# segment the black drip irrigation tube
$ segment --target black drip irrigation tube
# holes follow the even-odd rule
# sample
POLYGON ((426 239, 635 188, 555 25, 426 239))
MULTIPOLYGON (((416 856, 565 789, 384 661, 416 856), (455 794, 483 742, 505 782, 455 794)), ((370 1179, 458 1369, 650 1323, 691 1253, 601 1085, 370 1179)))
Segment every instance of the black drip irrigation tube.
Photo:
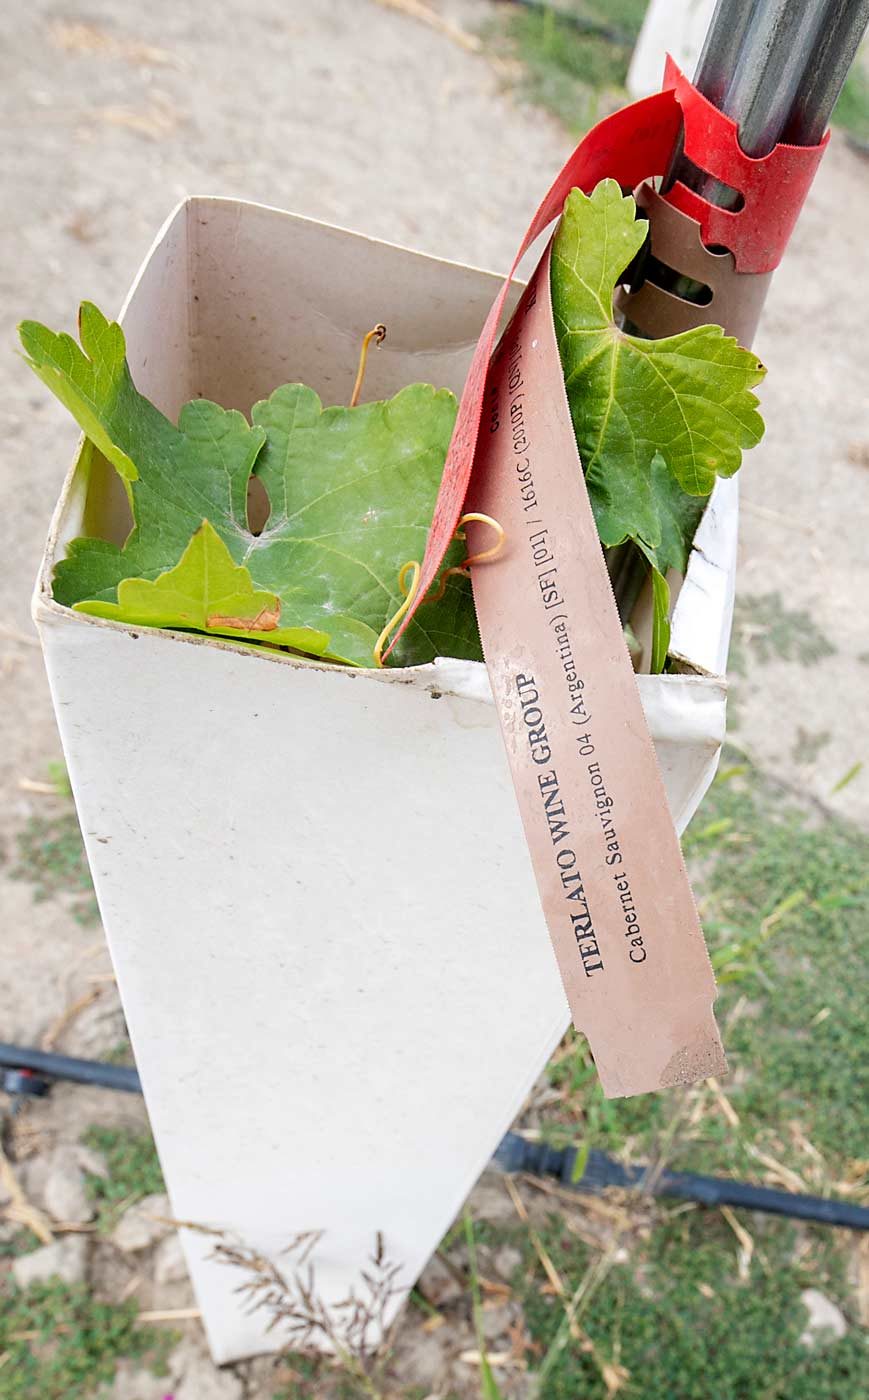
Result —
POLYGON ((55 1079, 131 1093, 142 1093, 140 1078, 135 1068, 76 1058, 0 1042, 0 1087, 13 1098, 44 1096, 55 1079))
MULTIPOLYGON (((729 1206, 857 1230, 869 1230, 869 1209, 846 1202, 760 1187, 742 1181, 682 1172, 651 1173, 647 1167, 622 1164, 601 1151, 590 1150, 579 1173, 577 1147, 556 1148, 510 1132, 502 1140, 492 1160, 494 1166, 509 1174, 520 1173, 557 1179, 564 1187, 582 1193, 597 1193, 613 1187, 694 1202, 707 1207, 729 1206)), ((0 1042, 0 1087, 16 1101, 47 1094, 54 1079, 125 1092, 142 1093, 137 1069, 67 1056, 0 1042)))
POLYGON ((859 1230, 869 1229, 869 1209, 847 1202, 761 1187, 741 1181, 692 1173, 663 1171, 656 1175, 643 1166, 623 1165, 603 1152, 590 1150, 576 1181, 578 1150, 574 1146, 560 1149, 526 1139, 511 1132, 502 1140, 493 1159, 494 1164, 509 1173, 525 1173, 543 1178, 554 1177, 565 1187, 579 1192, 595 1194, 608 1187, 645 1191, 652 1195, 690 1201, 707 1207, 730 1206, 813 1222, 859 1230))

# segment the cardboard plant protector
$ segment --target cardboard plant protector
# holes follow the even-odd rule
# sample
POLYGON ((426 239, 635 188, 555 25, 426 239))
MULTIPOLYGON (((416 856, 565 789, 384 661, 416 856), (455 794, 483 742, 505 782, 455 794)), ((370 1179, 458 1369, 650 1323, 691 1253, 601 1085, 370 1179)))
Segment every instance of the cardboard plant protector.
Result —
MULTIPOLYGON (((631 1094, 687 1082, 723 1068, 711 972, 677 840, 712 778, 724 733, 725 665, 733 598, 737 505, 734 471, 761 429, 751 389, 763 370, 735 341, 698 324, 687 345, 626 337, 612 319, 615 284, 638 246, 633 201, 619 190, 661 170, 681 118, 669 92, 605 121, 576 151, 536 215, 523 248, 577 195, 528 287, 261 206, 211 198, 185 200, 157 236, 115 326, 86 305, 78 347, 31 322, 21 332, 33 367, 76 415, 85 434, 53 519, 34 604, 65 753, 138 1065, 175 1215, 277 1259, 289 1240, 318 1231, 310 1262, 327 1309, 356 1289, 378 1239, 399 1267, 396 1288, 370 1325, 369 1343, 387 1326, 572 1018, 588 1037, 607 1094, 631 1094), (652 572, 631 619, 641 672, 634 674, 600 546, 635 537, 652 572), (349 410, 361 341, 381 322, 388 335, 369 358, 360 405, 349 410), (613 428, 629 398, 640 405, 633 456, 613 428), (689 411, 680 398, 686 362, 701 360, 703 387, 689 411), (591 301, 569 279, 580 258, 597 279, 591 301), (681 421, 658 442, 650 423, 681 421)), ((266 1315, 239 1308, 236 1273, 214 1260, 214 1234, 181 1231, 212 1351, 219 1362, 282 1346, 266 1315)))

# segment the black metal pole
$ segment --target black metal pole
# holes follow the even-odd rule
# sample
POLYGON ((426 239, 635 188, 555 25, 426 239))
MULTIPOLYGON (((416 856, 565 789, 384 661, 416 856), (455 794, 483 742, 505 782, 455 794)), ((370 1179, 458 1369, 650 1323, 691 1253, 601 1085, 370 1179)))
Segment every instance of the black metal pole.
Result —
POLYGON ((869 0, 834 0, 828 7, 820 34, 818 48, 795 93, 789 118, 781 137, 787 143, 797 145, 816 145, 821 141, 869 23, 869 0))
MULTIPOLYGON (((737 123, 741 148, 753 158, 769 154, 781 139, 802 146, 817 144, 822 137, 869 21, 869 0, 718 0, 693 79, 698 90, 737 123)), ((627 623, 649 568, 641 552, 625 544, 608 552, 608 565, 620 616, 627 623)), ((666 191, 677 179, 711 202, 725 208, 737 207, 739 195, 685 159, 680 141, 662 186, 666 191)), ((665 289, 690 301, 699 285, 677 273, 663 272, 665 289)))
POLYGON ((721 107, 739 57, 749 20, 756 0, 718 0, 698 61, 694 77, 695 86, 717 107, 721 107))
POLYGON ((764 156, 773 150, 789 117, 796 94, 817 53, 820 33, 830 7, 830 0, 756 0, 722 104, 722 110, 738 122, 740 144, 745 153, 754 157, 764 156))

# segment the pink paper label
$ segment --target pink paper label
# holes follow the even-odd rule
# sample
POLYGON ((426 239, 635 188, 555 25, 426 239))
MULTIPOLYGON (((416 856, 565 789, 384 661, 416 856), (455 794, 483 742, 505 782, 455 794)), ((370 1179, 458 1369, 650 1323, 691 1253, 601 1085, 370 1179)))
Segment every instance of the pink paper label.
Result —
MULTIPOLYGON (((716 995, 713 974, 622 631, 578 456, 553 326, 547 251, 490 366, 467 509, 487 513, 504 527, 507 544, 498 559, 471 570, 482 640, 542 905, 575 1024, 588 1037, 606 1095, 625 1096, 692 1081, 727 1068, 711 1007, 716 995)), ((471 554, 492 544, 487 526, 467 526, 471 554)))

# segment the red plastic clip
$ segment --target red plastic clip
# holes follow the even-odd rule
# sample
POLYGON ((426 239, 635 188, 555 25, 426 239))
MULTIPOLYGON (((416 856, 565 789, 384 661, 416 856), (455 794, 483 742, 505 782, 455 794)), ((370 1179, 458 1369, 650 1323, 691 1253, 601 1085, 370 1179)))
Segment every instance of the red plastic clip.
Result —
POLYGON ((626 190, 665 172, 683 123, 686 154, 696 165, 741 193, 745 203, 739 211, 720 210, 678 182, 667 195, 673 205, 700 223, 703 242, 731 249, 739 272, 760 273, 771 271, 780 261, 828 139, 813 149, 778 145, 770 155, 758 160, 747 157, 739 146, 736 125, 702 97, 669 57, 662 92, 641 100, 606 117, 585 136, 557 176, 531 222, 507 278, 488 315, 467 376, 433 518, 416 595, 386 653, 386 658, 425 598, 454 535, 470 481, 480 426, 486 377, 510 283, 520 259, 535 238, 560 214, 569 191, 576 186, 588 192, 604 177, 615 178, 626 190))
POLYGON ((648 176, 664 174, 683 121, 674 91, 666 90, 621 109, 603 119, 582 140, 555 179, 530 223, 509 273, 487 317, 468 372, 449 449, 421 570, 417 593, 383 658, 387 658, 426 596, 454 535, 468 489, 480 426, 487 373, 509 287, 522 256, 538 235, 560 216, 567 196, 575 186, 589 193, 599 181, 607 177, 616 178, 625 189, 632 189, 648 176))
POLYGON ((706 246, 723 246, 733 254, 737 272, 758 274, 772 271, 781 260, 830 136, 828 132, 821 144, 812 148, 778 144, 769 155, 756 159, 745 154, 739 145, 737 124, 700 94, 668 55, 663 90, 673 90, 684 118, 684 153, 695 165, 740 193, 744 202, 739 211, 721 209, 677 181, 665 197, 673 206, 700 224, 702 241, 706 246))

